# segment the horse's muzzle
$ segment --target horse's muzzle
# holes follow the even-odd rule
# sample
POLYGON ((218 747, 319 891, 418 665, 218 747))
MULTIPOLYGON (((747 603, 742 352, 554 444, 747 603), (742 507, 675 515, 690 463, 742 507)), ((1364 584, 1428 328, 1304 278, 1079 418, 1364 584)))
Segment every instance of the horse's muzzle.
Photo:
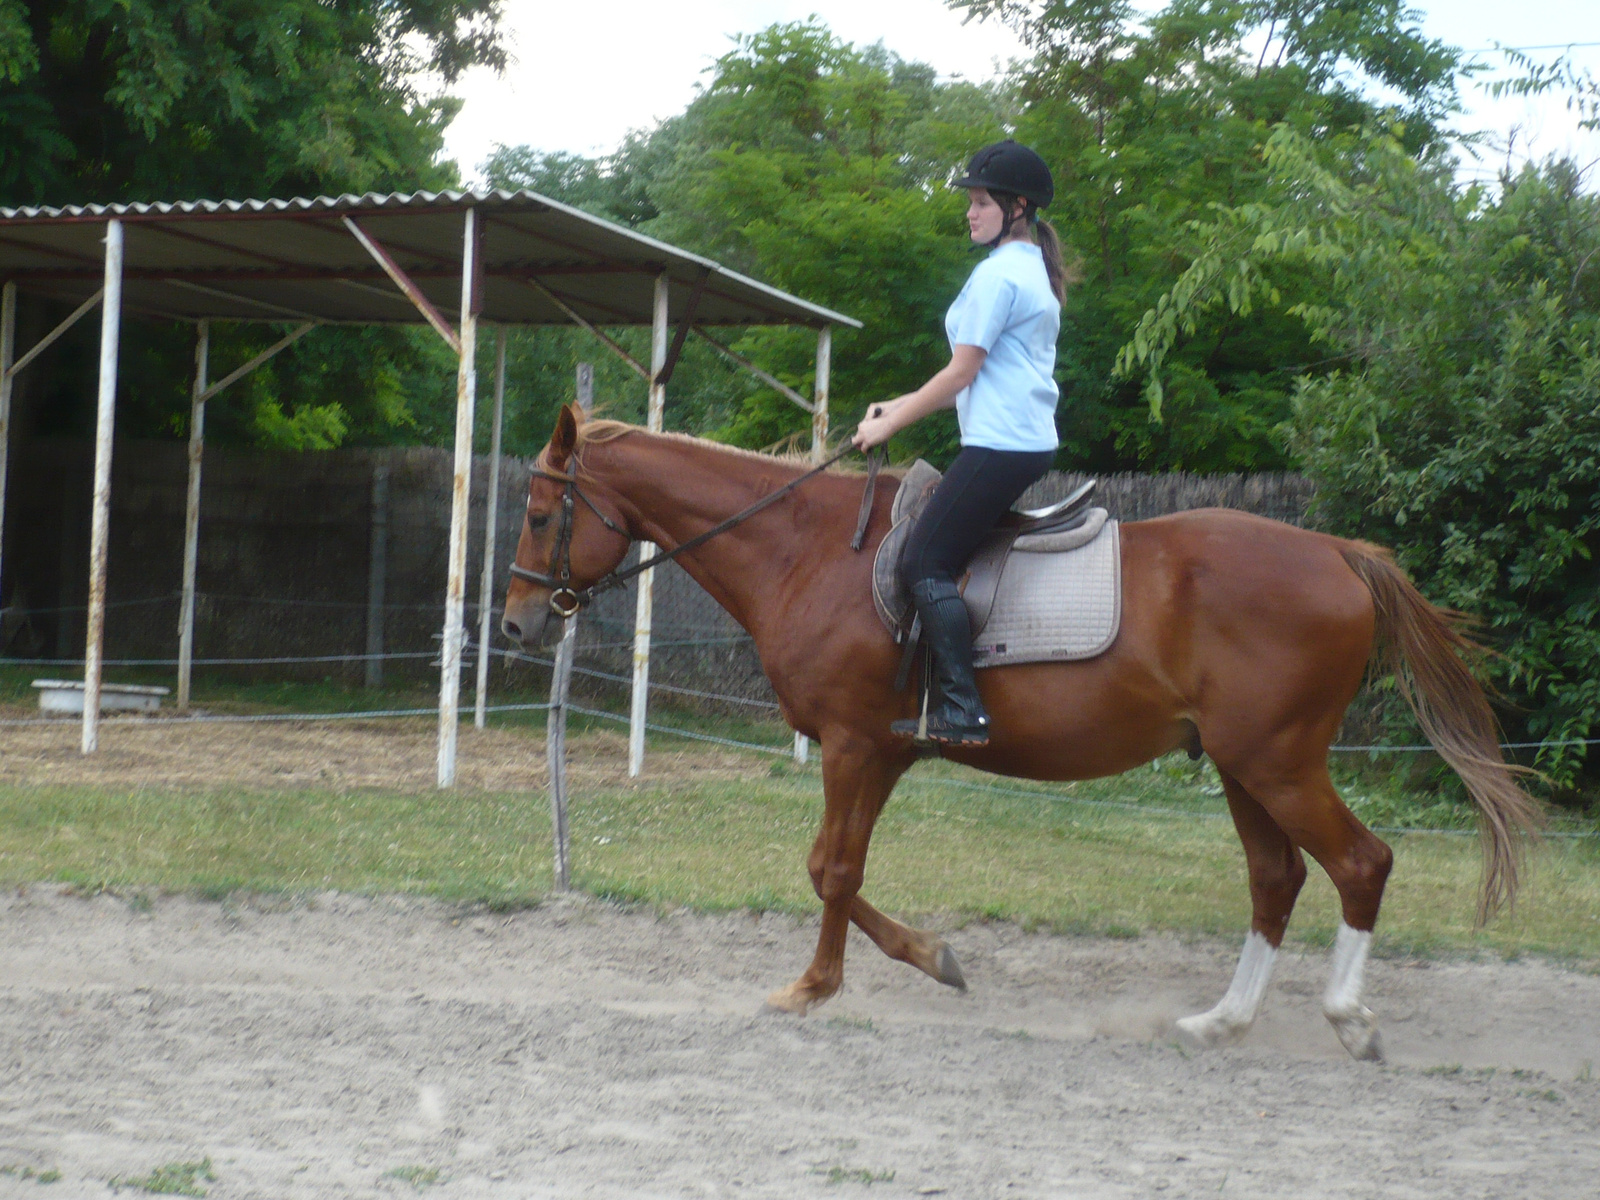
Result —
POLYGON ((547 602, 542 599, 536 602, 531 598, 519 604, 508 604, 500 629, 506 638, 524 650, 553 647, 561 641, 565 635, 566 621, 553 614, 547 602))

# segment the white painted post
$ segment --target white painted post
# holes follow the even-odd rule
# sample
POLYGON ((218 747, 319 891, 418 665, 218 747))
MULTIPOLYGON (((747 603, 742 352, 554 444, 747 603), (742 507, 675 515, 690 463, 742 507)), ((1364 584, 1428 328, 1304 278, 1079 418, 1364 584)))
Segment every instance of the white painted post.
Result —
MULTIPOLYGON (((569 888, 570 843, 569 838, 565 737, 570 682, 576 651, 577 613, 565 620, 563 640, 557 646, 553 667, 550 704, 547 714, 547 766, 549 771, 554 857, 553 877, 555 890, 564 891, 569 888)), ((580 409, 587 415, 593 408, 593 364, 579 362, 576 367, 575 394, 580 409)))
POLYGON ((198 322, 194 377, 191 396, 191 419, 188 449, 188 483, 186 501, 184 554, 179 635, 177 694, 177 709, 186 712, 190 706, 196 597, 197 554, 204 441, 205 394, 208 382, 209 338, 210 321, 203 319, 198 322))
MULTIPOLYGON (((8 281, 0 289, 0 555, 3 555, 3 540, 9 449, 9 428, 13 381, 12 369, 15 358, 15 345, 17 302, 16 282, 8 281)), ((4 559, 0 558, 0 568, 4 559)))
POLYGON ((820 464, 826 456, 829 427, 829 398, 831 378, 831 325, 823 325, 819 331, 816 356, 813 406, 811 460, 814 465, 820 464))
POLYGON ((105 234, 104 285, 97 405, 96 442, 92 499, 92 514, 81 751, 86 755, 97 751, 102 667, 110 509, 111 473, 120 330, 124 244, 124 230, 120 220, 110 219, 105 234))
MULTIPOLYGON (((828 409, 831 369, 831 325, 822 325, 818 334, 813 401, 811 459, 812 465, 819 465, 826 457, 828 429, 828 409)), ((794 743, 794 757, 796 762, 803 765, 808 761, 808 738, 796 731, 794 743)))
MULTIPOLYGON (((638 580, 629 752, 629 776, 636 777, 642 773, 648 705, 649 662, 653 607, 653 581, 654 569, 640 573, 638 580)), ((668 345, 669 275, 664 271, 656 280, 653 315, 651 373, 647 427, 658 433, 664 426, 665 385, 657 381, 665 364, 668 345)), ((641 541, 639 551, 642 557, 655 553, 657 547, 641 541)))
POLYGON ((496 357, 489 479, 486 497, 486 516, 479 610, 479 629, 474 724, 477 729, 485 728, 491 633, 492 593, 495 569, 498 505, 500 490, 501 456, 505 384, 506 331, 502 325, 496 329, 496 357))
POLYGON ((479 228, 475 207, 465 211, 459 331, 460 350, 458 366, 454 469, 445 620, 442 642, 437 769, 437 783, 440 788, 453 787, 456 776, 457 734, 463 634, 467 538, 474 425, 475 361, 479 258, 479 228))

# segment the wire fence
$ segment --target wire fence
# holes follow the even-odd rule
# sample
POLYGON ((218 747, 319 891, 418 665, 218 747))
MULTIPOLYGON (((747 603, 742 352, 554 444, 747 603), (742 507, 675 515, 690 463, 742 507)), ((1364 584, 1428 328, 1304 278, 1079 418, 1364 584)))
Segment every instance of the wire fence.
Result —
MULTIPOLYGON (((1227 812, 1194 810, 1165 805, 1074 796, 1056 790, 1010 786, 953 778, 912 780, 913 786, 933 786, 1075 807, 1129 812, 1141 815, 1207 821, 1229 820, 1227 812)), ((162 726, 338 722, 438 716, 438 706, 424 707, 281 713, 228 714, 200 713, 156 719, 162 726)), ((649 720, 645 728, 652 733, 781 758, 793 756, 793 745, 761 743, 649 720)), ((399 659, 437 658, 437 650, 386 653, 382 655, 290 656, 237 659, 195 660, 196 665, 262 665, 324 661, 362 661, 370 658, 399 659)), ((772 711, 779 709, 777 703, 651 680, 650 692, 772 711)), ((1373 826, 1374 832, 1391 835, 1438 835, 1452 837, 1477 837, 1477 830, 1445 827, 1373 826)), ((1332 745, 1329 751, 1366 754, 1436 752, 1431 745, 1332 745)), ((569 701, 567 711, 592 719, 628 726, 630 715, 569 701)), ((603 683, 631 686, 632 677, 574 663, 573 674, 603 683)), ((1501 743, 1503 750, 1524 750, 1563 746, 1600 744, 1600 738, 1501 743)), ((548 712, 548 702, 487 704, 487 714, 548 712)), ((496 648, 489 653, 504 660, 548 668, 553 666, 552 659, 496 648)), ((0 727, 60 725, 74 721, 75 716, 1 719, 0 727)), ((1600 831, 1545 830, 1539 836, 1559 840, 1585 840, 1600 837, 1600 831)), ((104 718, 106 726, 149 725, 156 723, 147 715, 104 718)), ((69 665, 82 660, 2 660, 13 665, 69 665)), ((171 666, 176 660, 118 660, 117 666, 171 666)), ((477 651, 469 647, 468 658, 477 651)))

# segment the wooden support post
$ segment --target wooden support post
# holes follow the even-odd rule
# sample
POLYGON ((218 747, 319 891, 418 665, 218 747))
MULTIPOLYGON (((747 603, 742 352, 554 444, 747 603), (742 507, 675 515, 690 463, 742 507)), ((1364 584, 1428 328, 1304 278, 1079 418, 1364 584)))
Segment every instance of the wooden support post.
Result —
POLYGON ((465 210, 461 288, 454 469, 445 616, 441 653, 441 672, 437 766, 437 785, 442 788, 455 786, 463 634, 467 539, 474 426, 476 326, 481 300, 481 241, 477 209, 471 206, 465 210))
MULTIPOLYGON (((570 855, 565 743, 568 699, 577 643, 577 615, 566 618, 563 639, 557 646, 553 668, 549 710, 547 714, 547 764, 549 772, 554 853, 554 890, 565 891, 570 887, 569 867, 570 855)), ((581 410, 587 415, 593 408, 593 364, 579 362, 576 369, 576 399, 581 410)))
POLYGON ((189 467, 185 530, 185 552, 180 613, 177 709, 185 712, 189 706, 192 676, 199 509, 201 492, 205 405, 208 400, 294 343, 315 327, 316 322, 307 322, 216 383, 208 383, 210 321, 202 319, 198 324, 195 377, 191 393, 191 421, 188 451, 189 467))
POLYGON ((10 417, 14 375, 12 369, 15 356, 15 341, 17 310, 17 289, 14 281, 6 281, 0 288, 0 570, 3 570, 4 529, 10 432, 10 417))
POLYGON ((100 302, 104 295, 103 286, 91 296, 25 353, 17 357, 10 368, 10 373, 13 377, 27 366, 65 333, 100 302))
POLYGON ((749 372, 807 412, 815 412, 815 407, 813 403, 775 377, 708 334, 703 329, 696 327, 693 332, 734 364, 749 372))
POLYGON ((367 596, 364 685, 371 690, 383 687, 385 632, 388 528, 389 521, 390 463, 380 460, 372 465, 369 540, 369 566, 367 596))
POLYGON ((566 635, 556 648, 547 721, 547 764, 549 772, 553 847, 553 889, 566 892, 570 885, 570 841, 568 825, 568 801, 566 785, 566 715, 575 646, 575 619, 568 618, 566 635))
POLYGON ((106 223, 102 320, 98 381, 95 460, 93 477, 91 534, 81 751, 85 755, 97 751, 102 668, 111 493, 111 475, 122 292, 124 233, 122 222, 114 218, 106 223))
POLYGON ((205 397, 208 385, 210 320, 198 321, 194 373, 191 392, 191 417, 188 447, 188 480, 186 497, 184 555, 179 631, 177 694, 176 704, 179 711, 187 711, 190 706, 195 623, 197 559, 204 439, 205 397))
POLYGON ((832 325, 823 325, 819 331, 818 336, 812 406, 812 433, 811 460, 814 465, 821 463, 826 457, 829 428, 829 398, 831 378, 831 353, 832 325))
MULTIPOLYGON (((649 663, 653 608, 653 580, 654 568, 641 572, 638 582, 629 746, 629 776, 636 777, 642 773, 648 704, 649 663)), ((647 425, 652 432, 660 432, 664 425, 665 384, 660 381, 660 373, 667 360, 669 328, 669 275, 665 271, 656 278, 652 331, 652 366, 647 425)), ((657 548, 649 543, 640 542, 638 551, 642 557, 655 553, 657 548)))
POLYGON ((505 384, 506 330, 502 325, 496 329, 496 358, 494 388, 494 411, 492 427, 489 475, 486 500, 484 545, 479 608, 479 628, 474 719, 475 728, 486 728, 486 715, 495 568, 498 507, 500 492, 501 457, 505 384))
POLYGON ((649 372, 612 338, 579 314, 568 304, 535 278, 529 278, 522 281, 545 297, 575 323, 604 344, 632 370, 642 378, 649 380, 649 372))
MULTIPOLYGON (((828 429, 828 409, 831 366, 831 325, 824 325, 819 329, 812 404, 812 430, 811 461, 813 465, 820 464, 826 458, 828 429)), ((794 757, 796 762, 803 765, 808 761, 809 745, 806 736, 796 732, 794 738, 794 757)))

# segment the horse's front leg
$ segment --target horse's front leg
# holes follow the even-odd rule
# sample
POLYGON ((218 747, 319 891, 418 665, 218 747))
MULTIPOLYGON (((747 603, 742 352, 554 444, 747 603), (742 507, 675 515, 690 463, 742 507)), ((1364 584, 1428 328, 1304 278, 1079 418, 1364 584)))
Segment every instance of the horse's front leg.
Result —
POLYGON ((810 1006, 832 997, 842 985, 844 953, 853 904, 863 882, 865 861, 876 818, 905 765, 898 756, 884 753, 870 741, 850 732, 838 731, 823 739, 824 816, 807 864, 817 894, 823 903, 821 929, 814 959, 804 974, 794 983, 768 996, 768 1007, 802 1016, 810 1006))
POLYGON ((857 894, 851 905, 851 919, 887 956, 915 967, 941 983, 962 991, 966 991, 966 983, 958 961, 947 943, 935 933, 910 927, 885 915, 857 894))

